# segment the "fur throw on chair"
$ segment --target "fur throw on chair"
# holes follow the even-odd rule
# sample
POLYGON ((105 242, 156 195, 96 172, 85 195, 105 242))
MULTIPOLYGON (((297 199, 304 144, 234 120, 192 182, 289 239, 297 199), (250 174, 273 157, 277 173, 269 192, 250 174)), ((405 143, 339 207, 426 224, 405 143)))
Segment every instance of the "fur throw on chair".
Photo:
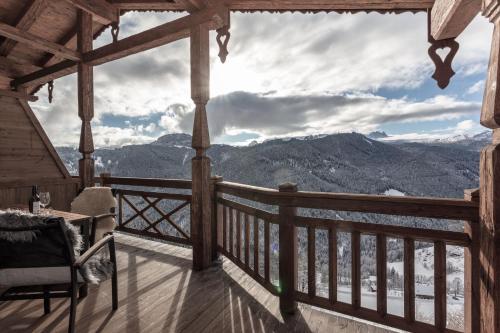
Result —
MULTIPOLYGON (((89 283, 96 284, 110 277, 113 271, 113 266, 109 258, 109 253, 103 249, 93 256, 79 271, 84 280, 89 283)), ((49 215, 34 215, 28 212, 17 210, 8 210, 4 211, 0 210, 0 227, 5 229, 12 228, 19 228, 34 227, 46 224, 49 221, 55 218, 49 215)), ((0 240, 7 241, 13 243, 21 242, 28 244, 37 238, 37 231, 29 230, 27 231, 0 231, 0 240)), ((72 246, 74 252, 75 258, 79 258, 83 242, 78 228, 69 223, 65 222, 63 228, 72 246)))

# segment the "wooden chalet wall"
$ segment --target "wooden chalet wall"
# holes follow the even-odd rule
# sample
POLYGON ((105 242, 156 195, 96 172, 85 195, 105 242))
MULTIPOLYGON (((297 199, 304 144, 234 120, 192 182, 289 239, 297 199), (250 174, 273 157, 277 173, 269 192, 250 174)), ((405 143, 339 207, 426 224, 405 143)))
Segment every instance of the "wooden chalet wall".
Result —
POLYGON ((31 193, 31 185, 40 185, 42 191, 49 191, 51 195, 51 204, 54 208, 69 209, 70 202, 76 195, 78 188, 78 183, 70 177, 68 172, 29 106, 27 102, 10 97, 0 97, 0 207, 7 207, 13 204, 27 204, 31 193))

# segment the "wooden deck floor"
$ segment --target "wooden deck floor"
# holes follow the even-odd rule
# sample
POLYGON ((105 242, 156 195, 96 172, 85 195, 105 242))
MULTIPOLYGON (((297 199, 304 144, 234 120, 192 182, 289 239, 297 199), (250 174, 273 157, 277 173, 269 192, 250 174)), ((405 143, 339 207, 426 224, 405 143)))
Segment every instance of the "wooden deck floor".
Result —
MULTIPOLYGON (((227 259, 223 260, 222 267, 218 266, 202 272, 192 272, 191 267, 191 250, 184 248, 146 240, 117 233, 117 252, 119 276, 119 308, 116 312, 111 311, 111 293, 109 280, 98 286, 91 286, 87 297, 79 303, 77 315, 77 332, 230 332, 361 332, 365 333, 388 332, 382 328, 325 312, 300 303, 298 313, 284 322, 279 310, 278 298, 273 296, 227 259)), ((42 300, 5 302, 0 304, 0 332, 63 332, 67 330, 69 301, 65 299, 52 300, 52 313, 46 316, 43 315, 42 300)))

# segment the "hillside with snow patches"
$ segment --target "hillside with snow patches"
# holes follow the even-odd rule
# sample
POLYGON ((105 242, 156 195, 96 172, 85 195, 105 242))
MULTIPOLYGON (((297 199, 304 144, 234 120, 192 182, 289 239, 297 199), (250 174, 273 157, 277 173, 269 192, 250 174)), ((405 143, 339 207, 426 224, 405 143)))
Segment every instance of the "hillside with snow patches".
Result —
MULTIPOLYGON (((207 151, 212 161, 212 173, 223 176, 225 180, 260 186, 275 188, 281 183, 290 181, 297 183, 300 190, 393 195, 398 196, 424 196, 462 198, 464 189, 477 187, 479 179, 479 149, 491 140, 487 133, 482 135, 429 142, 386 141, 387 134, 380 132, 370 137, 355 133, 350 133, 270 140, 241 147, 216 144, 207 151)), ((96 173, 109 172, 117 176, 173 178, 190 178, 193 151, 190 147, 191 136, 184 134, 164 135, 151 144, 132 145, 114 149, 96 149, 96 173)), ((433 244, 420 243, 416 247, 416 268, 417 318, 423 321, 433 321, 433 244)), ((463 310, 463 249, 448 246, 447 255, 449 325, 459 328, 463 325, 460 314, 463 310)), ((352 220, 450 230, 462 230, 463 224, 431 219, 396 217, 348 212, 323 212, 304 210, 303 214, 352 220)), ((389 294, 388 311, 401 316, 403 297, 402 287, 404 250, 401 240, 388 240, 388 276, 389 294)), ((375 238, 371 236, 362 236, 362 277, 363 281, 362 306, 373 307, 376 303, 375 282, 369 280, 376 276, 375 257, 375 238)), ((350 302, 350 235, 339 233, 339 265, 338 270, 339 300, 350 302)), ((317 232, 317 243, 319 266, 317 273, 317 288, 319 292, 327 292, 327 261, 327 235, 317 232)), ((306 238, 304 232, 299 229, 299 288, 302 282, 306 289, 306 238)), ((75 174, 79 156, 78 150, 71 148, 57 148, 58 152, 71 172, 75 174)), ((277 231, 273 229, 272 238, 277 245, 277 231)), ((272 274, 277 280, 277 267, 273 267, 272 274)), ((187 215, 183 223, 187 225, 189 221, 187 215)))

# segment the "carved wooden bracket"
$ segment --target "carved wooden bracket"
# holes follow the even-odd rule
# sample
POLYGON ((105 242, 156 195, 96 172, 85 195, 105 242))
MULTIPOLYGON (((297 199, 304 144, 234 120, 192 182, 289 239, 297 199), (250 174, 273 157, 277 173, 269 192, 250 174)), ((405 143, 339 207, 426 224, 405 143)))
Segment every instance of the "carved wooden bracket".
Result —
POLYGON ((428 40, 431 45, 428 50, 428 53, 435 66, 435 71, 431 77, 436 80, 439 87, 443 89, 447 87, 449 83, 451 78, 455 73, 452 68, 452 62, 459 48, 459 43, 455 41, 455 38, 452 38, 440 40, 436 40, 432 37, 431 32, 431 16, 429 10, 428 17, 428 40), (444 60, 437 52, 438 49, 444 49, 449 47, 449 51, 444 60))
POLYGON ((227 46, 230 38, 229 25, 226 25, 216 30, 217 34, 216 40, 219 47, 219 51, 218 55, 222 63, 224 63, 228 54, 227 46), (224 40, 221 39, 224 38, 224 40))
POLYGON ((49 103, 52 103, 53 97, 53 89, 54 87, 53 80, 48 82, 48 99, 49 103))
POLYGON ((113 43, 116 43, 118 41, 119 29, 119 22, 117 21, 118 22, 113 22, 111 26, 111 34, 113 39, 113 43))

